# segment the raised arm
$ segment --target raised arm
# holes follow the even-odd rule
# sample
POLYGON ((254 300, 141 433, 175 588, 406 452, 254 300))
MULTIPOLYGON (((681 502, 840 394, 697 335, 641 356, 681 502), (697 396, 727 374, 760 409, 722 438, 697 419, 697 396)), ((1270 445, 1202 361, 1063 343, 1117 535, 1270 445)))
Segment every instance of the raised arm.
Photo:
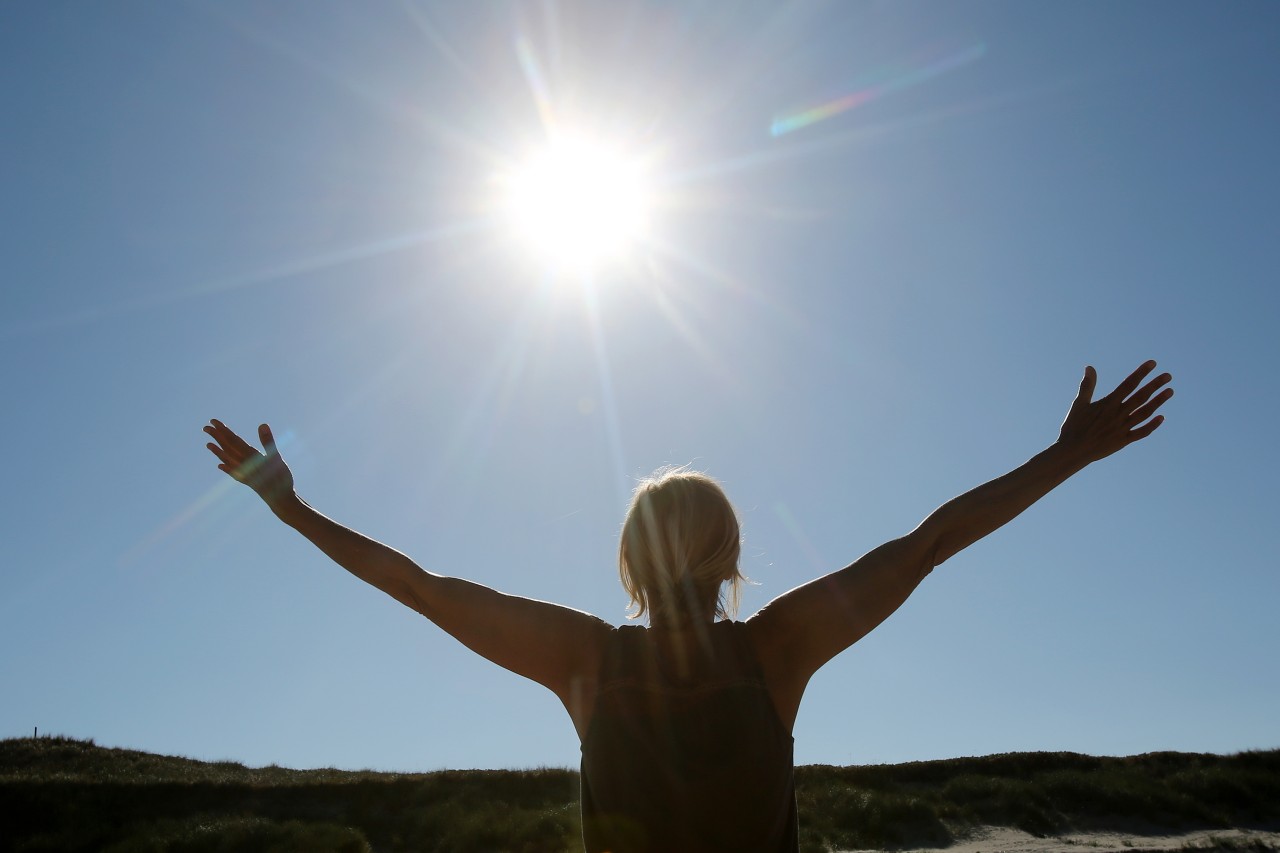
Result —
POLYGON ((763 665, 784 718, 791 722, 806 682, 819 667, 880 624, 900 606, 935 566, 1007 523, 1078 471, 1151 434, 1164 419, 1153 414, 1174 392, 1164 386, 1172 379, 1166 372, 1142 384, 1156 366, 1153 360, 1141 365, 1111 393, 1095 401, 1096 372, 1089 366, 1055 443, 1010 472, 943 504, 910 533, 871 551, 846 568, 784 593, 748 621, 763 665))
POLYGON ((206 446, 219 460, 218 468, 253 489, 283 522, 290 525, 346 570, 428 618, 472 650, 499 665, 546 686, 560 697, 580 730, 590 708, 583 707, 599 667, 599 655, 610 626, 592 615, 555 604, 504 594, 479 584, 425 572, 404 554, 344 526, 319 513, 296 494, 292 474, 279 453, 269 427, 264 424, 258 430, 265 452, 260 452, 217 419, 203 429, 215 440, 206 446))

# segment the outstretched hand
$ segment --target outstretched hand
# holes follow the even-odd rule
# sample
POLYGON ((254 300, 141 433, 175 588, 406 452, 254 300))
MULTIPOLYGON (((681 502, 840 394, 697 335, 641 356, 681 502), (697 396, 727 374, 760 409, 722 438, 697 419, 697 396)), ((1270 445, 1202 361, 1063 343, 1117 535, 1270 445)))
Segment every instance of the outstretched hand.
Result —
POLYGON ((258 450, 217 419, 212 419, 210 425, 204 426, 204 431, 215 440, 205 445, 220 461, 218 468, 240 482, 249 486, 270 506, 275 507, 280 500, 294 494, 294 480, 291 472, 279 453, 269 426, 263 423, 259 428, 259 434, 265 453, 258 450))
POLYGON ((1142 385, 1143 381, 1155 368, 1157 362, 1150 360, 1141 365, 1110 393, 1096 401, 1092 400, 1097 380, 1096 372, 1092 366, 1087 367, 1077 395, 1062 425, 1058 444, 1083 455, 1086 463, 1097 461, 1151 434, 1164 420, 1163 415, 1153 415, 1160 406, 1173 396, 1173 388, 1158 390, 1172 380, 1171 374, 1163 373, 1142 385))

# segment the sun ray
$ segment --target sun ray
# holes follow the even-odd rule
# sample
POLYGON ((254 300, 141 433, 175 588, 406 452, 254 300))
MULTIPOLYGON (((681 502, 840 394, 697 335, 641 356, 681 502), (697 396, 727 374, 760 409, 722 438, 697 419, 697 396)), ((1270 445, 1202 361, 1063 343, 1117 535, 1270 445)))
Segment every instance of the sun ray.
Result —
POLYGON ((672 328, 680 335, 717 378, 720 382, 736 387, 741 387, 741 378, 732 371, 729 365, 706 341, 695 325, 688 320, 673 300, 668 290, 664 288, 652 288, 650 294, 658 308, 672 328))
POLYGON ((831 566, 818 551, 786 503, 782 501, 774 501, 773 506, 774 513, 784 528, 790 534, 797 545, 808 560, 813 570, 822 573, 830 571, 831 566))
MULTIPOLYGON (((715 283, 729 292, 746 298, 765 312, 773 325, 823 352, 835 360, 860 369, 865 367, 845 339, 828 335, 815 335, 813 321, 786 301, 772 296, 766 291, 755 288, 668 242, 654 242, 652 246, 653 254, 680 265, 703 280, 715 283)), ((678 321, 684 324, 695 334, 696 325, 681 317, 678 321)), ((704 314, 701 319, 708 323, 716 323, 717 317, 704 314)), ((689 310, 697 307, 687 296, 683 303, 689 310)), ((683 289, 674 289, 663 295, 683 293, 683 289)), ((678 313, 679 309, 672 302, 672 310, 678 313)), ((675 317, 668 316, 669 321, 676 322, 675 317)), ((659 305, 660 310, 666 312, 663 306, 659 305)))
POLYGON ((555 122, 550 91, 530 41, 525 36, 517 36, 514 47, 519 65, 529 87, 544 130, 550 133, 555 126, 555 122))
MULTIPOLYGON (((117 556, 117 564, 124 569, 138 565, 142 559, 171 537, 200 517, 206 516, 216 508, 221 508, 224 514, 233 502, 243 500, 242 493, 238 484, 229 477, 220 474, 210 487, 168 519, 141 537, 117 556)), ((296 434, 291 430, 276 433, 278 447, 285 451, 295 444, 296 434)), ((250 514, 246 513, 241 517, 248 519, 250 514)))
POLYGON ((134 565, 159 544, 195 519, 209 510, 233 491, 237 484, 229 478, 220 475, 213 485, 177 513, 140 538, 117 557, 117 564, 123 567, 129 567, 134 565))
POLYGON ((607 437, 620 496, 630 495, 633 483, 628 479, 625 453, 604 332, 597 303, 594 282, 588 278, 582 278, 583 302, 592 343, 600 388, 601 402, 607 437))
POLYGON ((398 5, 432 47, 457 71, 464 76, 473 89, 483 91, 483 85, 479 76, 473 68, 438 30, 425 11, 407 0, 399 0, 398 5))
POLYGON ((478 154, 493 162, 500 161, 500 153, 478 138, 463 131, 433 114, 416 101, 393 98, 371 85, 348 74, 340 74, 331 63, 310 54, 283 38, 250 24, 227 9, 208 3, 197 8, 227 25, 255 44, 334 84, 338 90, 346 93, 373 109, 383 112, 397 119, 411 121, 423 132, 456 150, 473 156, 478 154))
POLYGON ((791 327, 803 331, 808 329, 806 319, 785 302, 770 296, 768 291, 752 286, 740 278, 731 275, 670 241, 654 238, 649 245, 655 255, 665 258, 682 266, 702 279, 717 285, 733 295, 747 300, 766 310, 775 321, 782 320, 791 327))
POLYGON ((477 463, 486 456, 527 366, 529 348, 543 315, 536 310, 539 305, 545 307, 550 303, 537 292, 529 292, 524 303, 514 313, 514 317, 476 386, 468 404, 454 423, 452 432, 439 451, 434 469, 421 479, 423 494, 430 494, 444 479, 455 480, 467 490, 460 497, 470 499, 481 484, 477 463))
POLYGON ((284 262, 250 272, 214 280, 167 296, 165 301, 241 288, 295 277, 304 274, 424 245, 433 242, 483 230, 490 224, 481 218, 391 237, 384 238, 344 248, 284 262))
POLYGON ((310 256, 281 262, 254 270, 213 279, 185 287, 164 288, 148 295, 103 306, 84 309, 77 312, 0 330, 0 340, 8 340, 27 335, 115 319, 149 309, 237 289, 280 281, 369 258, 409 249, 447 238, 481 231, 492 226, 491 220, 480 218, 376 240, 310 256))

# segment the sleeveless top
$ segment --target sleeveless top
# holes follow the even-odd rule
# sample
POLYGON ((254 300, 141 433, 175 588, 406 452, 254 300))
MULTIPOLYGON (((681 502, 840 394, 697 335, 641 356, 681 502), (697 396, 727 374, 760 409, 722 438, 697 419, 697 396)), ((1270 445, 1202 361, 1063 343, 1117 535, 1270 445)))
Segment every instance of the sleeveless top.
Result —
POLYGON ((716 622, 687 647, 660 645, 654 631, 636 625, 615 629, 603 656, 596 706, 582 745, 581 793, 583 838, 587 853, 705 853, 712 851, 798 853, 797 818, 793 773, 793 739, 777 715, 744 623, 716 622))

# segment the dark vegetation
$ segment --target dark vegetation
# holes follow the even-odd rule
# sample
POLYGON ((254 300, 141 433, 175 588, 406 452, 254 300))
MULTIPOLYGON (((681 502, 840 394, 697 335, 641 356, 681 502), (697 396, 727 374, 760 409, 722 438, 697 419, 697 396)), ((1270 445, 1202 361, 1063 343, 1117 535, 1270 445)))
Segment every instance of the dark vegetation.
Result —
POLYGON ((867 848, 944 847, 978 826, 1014 827, 1038 836, 1106 830, 1155 835, 1212 828, 1269 828, 1280 824, 1280 750, 1246 752, 1229 756, 1165 752, 1122 758, 1096 757, 1071 753, 1024 753, 867 767, 810 766, 796 769, 802 840, 812 850, 867 848))
MULTIPOLYGON (((446 771, 418 774, 255 768, 98 747, 92 741, 46 737, 0 741, 0 852, 105 851, 112 853, 221 853, 241 850, 352 853, 399 851, 558 853, 580 849, 576 772, 563 769, 516 771, 446 771)), ((1126 758, 1101 758, 1068 753, 1031 753, 865 767, 806 766, 796 769, 803 850, 944 847, 980 825, 1017 827, 1039 836, 1092 829, 1155 834, 1205 828, 1270 828, 1280 825, 1280 749, 1225 756, 1161 752, 1126 758)), ((1255 844, 1231 848, 1239 853, 1265 853, 1269 848, 1255 844)))

